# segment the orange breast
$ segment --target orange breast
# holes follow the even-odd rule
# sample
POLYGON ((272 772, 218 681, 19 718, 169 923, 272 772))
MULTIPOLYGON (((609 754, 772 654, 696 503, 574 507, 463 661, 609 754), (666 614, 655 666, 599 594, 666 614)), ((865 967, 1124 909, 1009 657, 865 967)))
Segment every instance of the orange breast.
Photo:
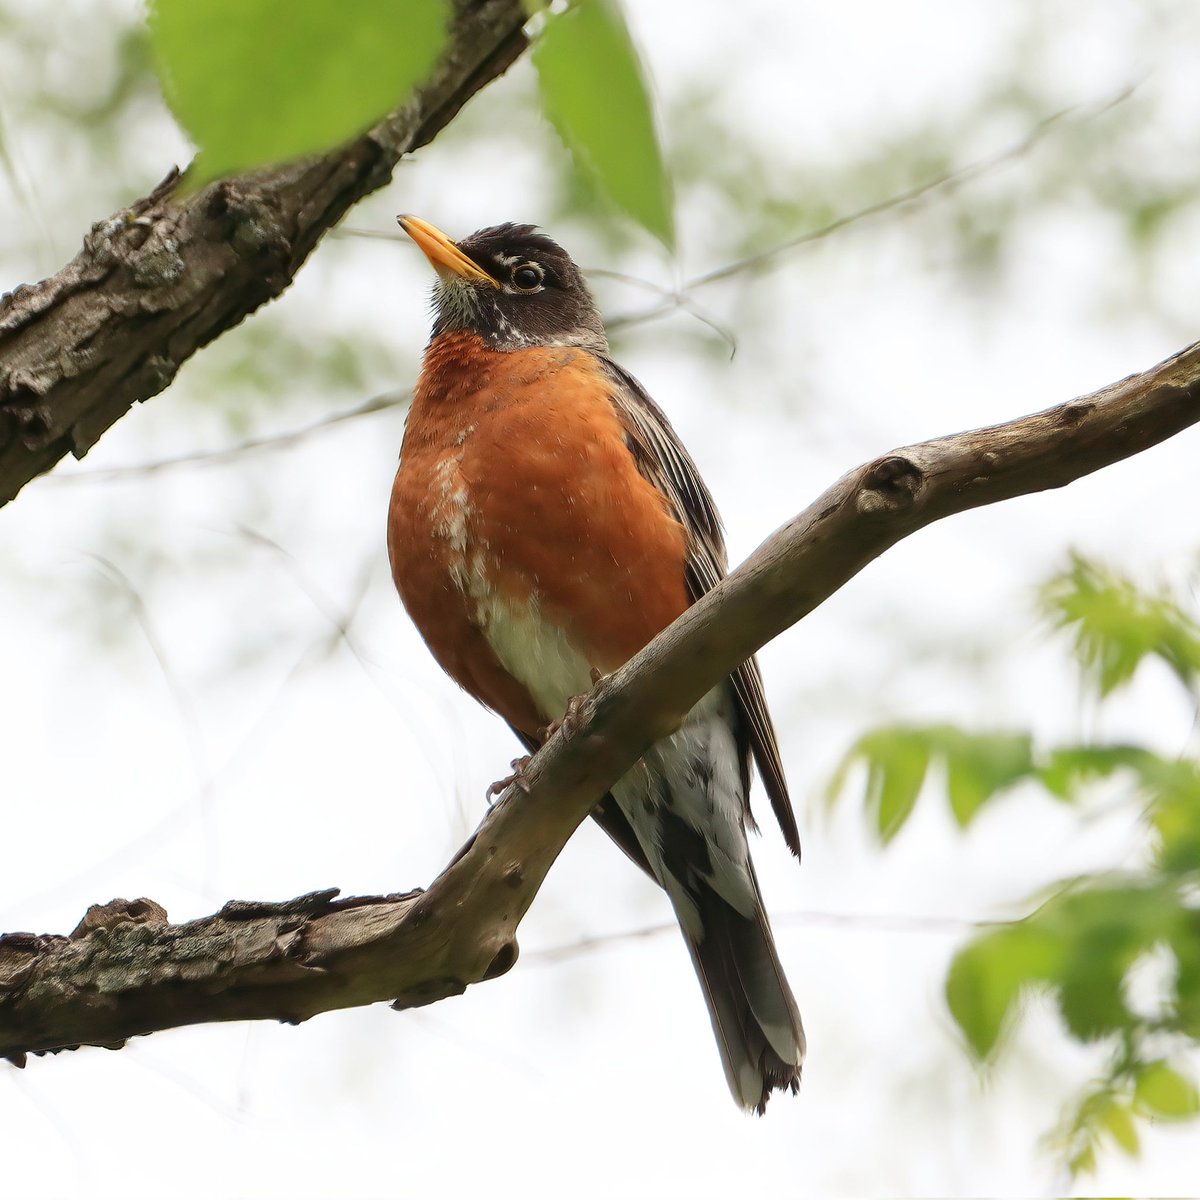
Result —
POLYGON ((400 596, 438 661, 462 686, 527 733, 557 715, 529 684, 545 658, 576 651, 605 672, 624 662, 687 607, 685 534, 662 495, 638 473, 609 395, 612 384, 589 353, 571 347, 494 352, 476 335, 451 333, 430 347, 410 412, 389 515, 389 551, 400 596), (545 645, 505 645, 503 667, 487 627, 498 611, 515 613, 544 633, 545 645), (513 655, 528 652, 530 664, 514 663, 513 655))

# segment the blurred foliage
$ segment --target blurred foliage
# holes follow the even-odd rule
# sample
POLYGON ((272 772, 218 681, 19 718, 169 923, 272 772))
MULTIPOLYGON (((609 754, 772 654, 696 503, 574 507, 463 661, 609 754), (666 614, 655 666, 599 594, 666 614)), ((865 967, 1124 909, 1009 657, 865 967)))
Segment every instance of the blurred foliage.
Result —
MULTIPOLYGON (((156 67, 172 109, 200 150, 187 178, 193 187, 230 173, 323 150, 355 135, 402 102, 435 63, 446 42, 450 10, 445 0, 362 0, 349 10, 316 0, 214 0, 198 5, 186 0, 150 0, 149 26, 156 67)), ((530 1, 527 6, 535 15, 532 57, 547 113, 581 169, 619 208, 670 247, 674 237, 670 181, 660 152, 649 92, 635 46, 616 0, 575 0, 556 8, 530 1)))
POLYGON ((365 335, 362 330, 340 328, 306 329, 277 309, 272 309, 225 338, 189 365, 189 391, 202 400, 208 414, 219 416, 227 436, 249 439, 261 425, 265 414, 282 409, 293 422, 307 413, 334 418, 340 406, 348 406, 379 388, 381 380, 405 380, 395 347, 365 335))
POLYGON ((171 107, 200 150, 187 178, 196 187, 223 175, 321 150, 351 138, 403 101, 431 69, 446 43, 449 9, 444 0, 357 0, 351 9, 316 0, 150 0, 149 25, 156 65, 171 107))
MULTIPOLYGON (((1027 918, 985 929, 956 954, 946 982, 947 1003, 973 1054, 983 1061, 997 1053, 1025 995, 1041 992, 1052 997, 1068 1033, 1082 1043, 1101 1043, 1111 1058, 1097 1081, 1073 1104, 1051 1142, 1074 1174, 1094 1169, 1098 1144, 1107 1138, 1132 1155, 1139 1149, 1139 1121, 1188 1119, 1200 1115, 1200 1095, 1177 1061, 1200 1044, 1200 761, 1138 745, 1082 744, 1037 748, 1030 733, 973 733, 948 724, 924 727, 894 726, 866 733, 851 747, 830 785, 831 800, 845 795, 865 772, 864 801, 884 844, 895 838, 911 815, 934 767, 939 769, 950 809, 961 828, 1017 785, 1033 787, 1057 801, 1079 804, 1101 783, 1135 814, 1145 834, 1145 861, 1138 869, 1061 880, 1027 918), (1132 973, 1163 955, 1167 959, 1153 1003, 1137 1000, 1130 985, 1132 973)), ((1042 601, 1054 624, 1071 637, 1080 679, 1104 699, 1131 681, 1141 664, 1156 660, 1174 675, 1190 712, 1197 712, 1200 633, 1195 617, 1167 590, 1148 591, 1113 571, 1075 555, 1068 568, 1044 587, 1042 601)))
POLYGON ((532 55, 547 113, 578 162, 618 206, 671 248, 674 242, 671 183, 662 158, 649 95, 640 61, 618 6, 610 0, 578 0, 563 13, 550 19, 534 45, 532 55))
POLYGON ((829 796, 836 799, 846 788, 848 775, 859 766, 867 768, 866 803, 875 818, 876 830, 885 844, 893 839, 911 815, 931 766, 940 765, 944 772, 951 809, 959 825, 965 828, 989 799, 1029 776, 1033 769, 1031 737, 1020 733, 969 734, 951 725, 909 727, 897 725, 870 731, 859 739, 844 758, 830 786, 829 796))
POLYGON ((1165 590, 1151 595, 1129 581, 1074 555, 1070 570, 1050 582, 1043 595, 1043 604, 1055 624, 1073 634, 1077 661, 1103 698, 1129 681, 1145 658, 1152 656, 1162 661, 1189 692, 1195 692, 1200 661, 1200 626, 1165 590))

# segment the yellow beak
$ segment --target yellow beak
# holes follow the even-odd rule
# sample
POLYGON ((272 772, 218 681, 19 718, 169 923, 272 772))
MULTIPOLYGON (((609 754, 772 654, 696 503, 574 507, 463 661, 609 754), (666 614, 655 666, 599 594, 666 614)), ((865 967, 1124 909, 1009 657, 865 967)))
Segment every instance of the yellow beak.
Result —
POLYGON ((463 253, 447 235, 428 222, 408 214, 398 216, 400 226, 425 254, 438 273, 447 272, 473 283, 484 284, 497 289, 502 285, 463 253))

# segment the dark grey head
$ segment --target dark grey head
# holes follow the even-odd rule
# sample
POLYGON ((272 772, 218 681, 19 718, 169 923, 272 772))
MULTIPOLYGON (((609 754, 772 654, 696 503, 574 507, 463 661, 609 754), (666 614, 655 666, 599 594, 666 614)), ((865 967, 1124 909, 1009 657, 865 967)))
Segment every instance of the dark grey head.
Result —
POLYGON ((429 258, 436 270, 434 336, 459 329, 478 332, 496 349, 513 350, 535 346, 578 346, 601 352, 608 350, 603 324, 584 277, 566 251, 531 225, 509 223, 483 229, 456 243, 427 222, 405 215, 398 222, 429 258))

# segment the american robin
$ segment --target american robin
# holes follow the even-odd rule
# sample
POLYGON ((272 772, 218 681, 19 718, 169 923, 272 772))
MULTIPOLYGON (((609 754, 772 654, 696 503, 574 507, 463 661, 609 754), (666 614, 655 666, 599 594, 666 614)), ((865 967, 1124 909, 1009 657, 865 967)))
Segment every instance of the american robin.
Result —
MULTIPOLYGON (((720 521, 710 493, 666 417, 633 376, 612 360, 600 314, 579 268, 558 244, 529 225, 503 223, 457 242, 417 217, 401 216, 400 224, 437 271, 432 334, 409 412, 389 511, 388 548, 394 579, 404 604, 440 666, 471 695, 506 719, 528 751, 540 745, 539 730, 562 717, 572 698, 589 690, 594 671, 613 672, 721 579, 727 566, 720 521)), ((805 1044, 800 1016, 775 948, 747 843, 751 762, 755 761, 789 848, 799 856, 799 837, 757 663, 751 659, 695 705, 677 732, 657 742, 598 805, 593 815, 620 847, 667 891, 704 992, 729 1085, 741 1107, 763 1112, 772 1089, 798 1089, 805 1044)))

